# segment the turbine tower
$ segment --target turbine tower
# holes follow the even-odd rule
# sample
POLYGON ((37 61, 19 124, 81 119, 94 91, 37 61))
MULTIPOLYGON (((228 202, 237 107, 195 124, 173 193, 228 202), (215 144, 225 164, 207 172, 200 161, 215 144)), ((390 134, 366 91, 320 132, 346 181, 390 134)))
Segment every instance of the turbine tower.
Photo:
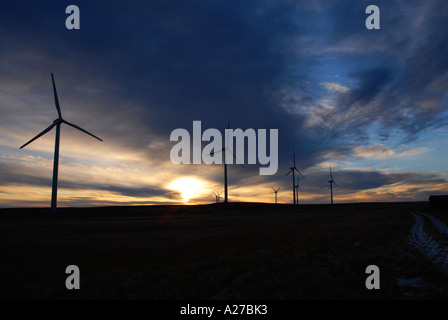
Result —
MULTIPOLYGON (((239 162, 239 161, 230 149, 228 149, 227 144, 228 140, 226 135, 225 143, 226 143, 225 147, 224 147, 216 152, 212 151, 210 154, 210 156, 220 152, 223 152, 224 162, 223 160, 224 168, 224 203, 228 203, 228 185, 227 170, 226 153, 227 151, 231 153, 235 159, 239 162)), ((230 122, 228 122, 228 129, 230 129, 230 122)), ((244 165, 240 163, 240 164, 244 169, 244 165)))
POLYGON ((213 192, 214 196, 215 194, 216 199, 216 203, 219 203, 219 201, 221 193, 217 193, 213 192))
POLYGON ((280 188, 279 186, 277 189, 276 189, 272 187, 273 191, 274 189, 275 199, 275 204, 277 204, 277 194, 280 188))
POLYGON ((60 135, 60 130, 61 124, 65 123, 66 124, 91 136, 101 141, 104 141, 78 126, 67 121, 62 118, 62 116, 53 74, 52 72, 51 75, 54 94, 55 104, 58 114, 58 118, 54 120, 52 124, 47 128, 39 134, 19 148, 21 149, 40 137, 49 132, 52 128, 56 126, 55 148, 54 152, 53 175, 52 186, 51 209, 53 213, 57 212, 57 197, 58 175, 59 149, 60 135))
POLYGON ((304 178, 304 177, 296 167, 295 157, 295 153, 293 148, 293 167, 290 168, 290 170, 285 176, 290 175, 288 174, 292 173, 292 182, 293 200, 293 204, 296 204, 296 192, 295 175, 295 171, 301 176, 304 178))
POLYGON ((333 205, 333 185, 334 183, 337 187, 338 186, 334 180, 333 179, 332 174, 331 167, 329 167, 330 173, 330 180, 327 182, 329 182, 329 186, 331 197, 331 205, 333 205))

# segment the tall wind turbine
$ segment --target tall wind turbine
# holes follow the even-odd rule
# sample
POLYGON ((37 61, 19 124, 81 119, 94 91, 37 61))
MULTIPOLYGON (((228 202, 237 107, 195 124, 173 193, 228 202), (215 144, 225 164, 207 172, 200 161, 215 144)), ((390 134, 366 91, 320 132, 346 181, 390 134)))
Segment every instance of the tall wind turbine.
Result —
POLYGON ((275 204, 277 204, 277 194, 280 188, 279 186, 277 189, 276 189, 272 187, 273 191, 274 189, 275 199, 275 204))
POLYGON ((337 187, 338 186, 334 180, 333 179, 332 174, 331 167, 329 167, 330 173, 330 180, 328 181, 329 183, 329 187, 331 194, 331 203, 333 206, 333 185, 334 183, 337 187))
POLYGON ((57 197, 58 175, 59 149, 60 133, 60 129, 62 122, 89 135, 101 141, 104 141, 78 126, 67 121, 62 118, 62 116, 55 84, 53 73, 51 73, 54 94, 55 104, 58 114, 58 118, 54 120, 52 124, 47 128, 39 134, 19 148, 21 149, 40 137, 49 132, 52 128, 56 126, 55 148, 54 153, 53 173, 52 188, 51 207, 51 211, 55 213, 57 210, 57 197))
MULTIPOLYGON (((227 151, 231 153, 235 159, 239 162, 239 161, 230 149, 228 149, 227 144, 228 140, 226 135, 226 140, 225 138, 226 143, 225 147, 224 147, 220 150, 216 152, 212 151, 209 155, 213 155, 220 152, 223 152, 224 162, 223 160, 224 168, 224 203, 228 203, 228 183, 227 172, 226 153, 227 151)), ((228 122, 228 129, 230 129, 230 122, 228 122)), ((244 165, 240 163, 240 164, 244 169, 244 165)))
POLYGON ((216 199, 216 203, 218 203, 221 195, 221 193, 217 193, 213 192, 214 196, 215 194, 216 199))
POLYGON ((296 167, 295 157, 294 148, 293 151, 293 167, 290 168, 290 170, 285 176, 290 175, 288 174, 292 173, 292 179, 293 185, 292 183, 293 199, 293 204, 296 204, 296 192, 295 175, 295 171, 301 176, 304 178, 304 177, 296 167))

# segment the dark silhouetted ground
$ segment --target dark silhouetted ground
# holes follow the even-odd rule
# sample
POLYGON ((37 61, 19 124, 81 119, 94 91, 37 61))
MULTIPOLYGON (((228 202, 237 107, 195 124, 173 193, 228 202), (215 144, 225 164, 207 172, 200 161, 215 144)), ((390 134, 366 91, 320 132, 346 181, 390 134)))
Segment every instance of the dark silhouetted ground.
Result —
MULTIPOLYGON (((448 295, 448 278, 442 269, 427 259, 415 248, 410 245, 409 238, 416 218, 409 212, 426 212, 448 225, 448 217, 440 212, 431 212, 428 203, 378 203, 323 205, 282 205, 239 203, 185 206, 110 207, 94 208, 64 208, 59 214, 51 214, 47 208, 31 209, 0 209, 0 259, 1 299, 237 299, 446 299, 448 295), (65 270, 68 265, 78 265, 81 273, 81 289, 68 291, 65 286, 65 270), (367 290, 365 285, 367 265, 376 265, 380 268, 381 290, 367 290)), ((427 223, 427 233, 437 232, 427 223)))

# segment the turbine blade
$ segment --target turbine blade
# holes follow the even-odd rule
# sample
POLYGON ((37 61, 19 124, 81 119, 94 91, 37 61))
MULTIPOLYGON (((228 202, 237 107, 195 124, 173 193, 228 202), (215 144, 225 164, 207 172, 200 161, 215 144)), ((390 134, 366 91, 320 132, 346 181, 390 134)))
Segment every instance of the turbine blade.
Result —
POLYGON ((332 174, 331 167, 329 167, 330 171, 331 180, 333 180, 332 174))
MULTIPOLYGON (((225 137, 225 148, 229 147, 228 146, 228 132, 227 130, 225 137)), ((230 120, 228 123, 228 128, 226 129, 230 129, 230 120)))
POLYGON ((239 162, 239 160, 232 152, 233 157, 235 158, 239 165, 240 164, 244 169, 245 167, 243 163, 242 164, 240 160, 239 162))
POLYGON ((222 149, 215 152, 216 151, 212 151, 210 154, 210 156, 214 156, 213 155, 224 151, 225 148, 222 148, 222 149))
POLYGON ((24 147, 40 137, 50 131, 56 124, 54 123, 47 128, 32 139, 20 147, 20 149, 24 148, 24 147))
POLYGON ((286 175, 285 173, 285 176, 289 175, 293 170, 292 168, 286 175))
POLYGON ((339 187, 337 183, 334 181, 332 182, 338 187, 339 187))
MULTIPOLYGON (((240 164, 243 168, 245 168, 243 164, 230 149, 226 148, 227 151, 231 153, 237 162, 236 164, 240 164)), ((224 160, 225 162, 225 159, 224 160)))
POLYGON ((300 174, 298 175, 302 176, 303 179, 305 179, 305 178, 297 168, 294 169, 300 174))
POLYGON ((103 140, 92 134, 78 126, 74 124, 70 123, 65 120, 63 120, 63 122, 70 126, 72 126, 72 127, 81 131, 97 139, 102 142, 103 142, 103 140))
POLYGON ((53 88, 54 91, 55 105, 58 113, 59 119, 62 119, 61 111, 59 103, 58 98, 57 92, 54 79, 53 73, 51 73, 53 88))
POLYGON ((295 154, 294 148, 293 150, 293 157, 294 169, 296 167, 295 154))

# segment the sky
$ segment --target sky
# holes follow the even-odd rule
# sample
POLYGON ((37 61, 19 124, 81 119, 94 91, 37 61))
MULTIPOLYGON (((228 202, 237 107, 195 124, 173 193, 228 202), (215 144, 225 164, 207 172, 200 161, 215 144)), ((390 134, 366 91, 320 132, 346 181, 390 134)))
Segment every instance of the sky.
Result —
POLYGON ((259 175, 259 165, 228 165, 229 201, 274 202, 273 188, 279 188, 279 203, 292 203, 292 177, 286 175, 292 165, 294 149, 297 168, 301 171, 299 203, 329 203, 329 166, 337 185, 333 189, 335 203, 374 201, 426 201, 430 195, 448 193, 447 149, 448 135, 448 2, 444 0, 324 1, 205 0, 201 1, 16 1, 0 0, 0 207, 46 207, 50 205, 55 129, 24 148, 20 147, 50 125, 57 118, 50 73, 54 74, 63 117, 101 138, 101 142, 66 125, 61 128, 58 206, 146 205, 151 204, 202 204, 215 202, 213 192, 223 194, 223 166, 216 164, 172 164, 169 151, 177 143, 169 140, 171 132, 180 127, 192 132, 193 121, 201 121, 203 129, 214 128, 224 131, 229 121, 232 128, 278 129, 278 172, 273 175, 259 175), (376 4, 380 10, 380 30, 368 30, 365 25, 367 5, 376 4), (77 5, 80 11, 80 29, 66 29, 66 6, 77 5))

